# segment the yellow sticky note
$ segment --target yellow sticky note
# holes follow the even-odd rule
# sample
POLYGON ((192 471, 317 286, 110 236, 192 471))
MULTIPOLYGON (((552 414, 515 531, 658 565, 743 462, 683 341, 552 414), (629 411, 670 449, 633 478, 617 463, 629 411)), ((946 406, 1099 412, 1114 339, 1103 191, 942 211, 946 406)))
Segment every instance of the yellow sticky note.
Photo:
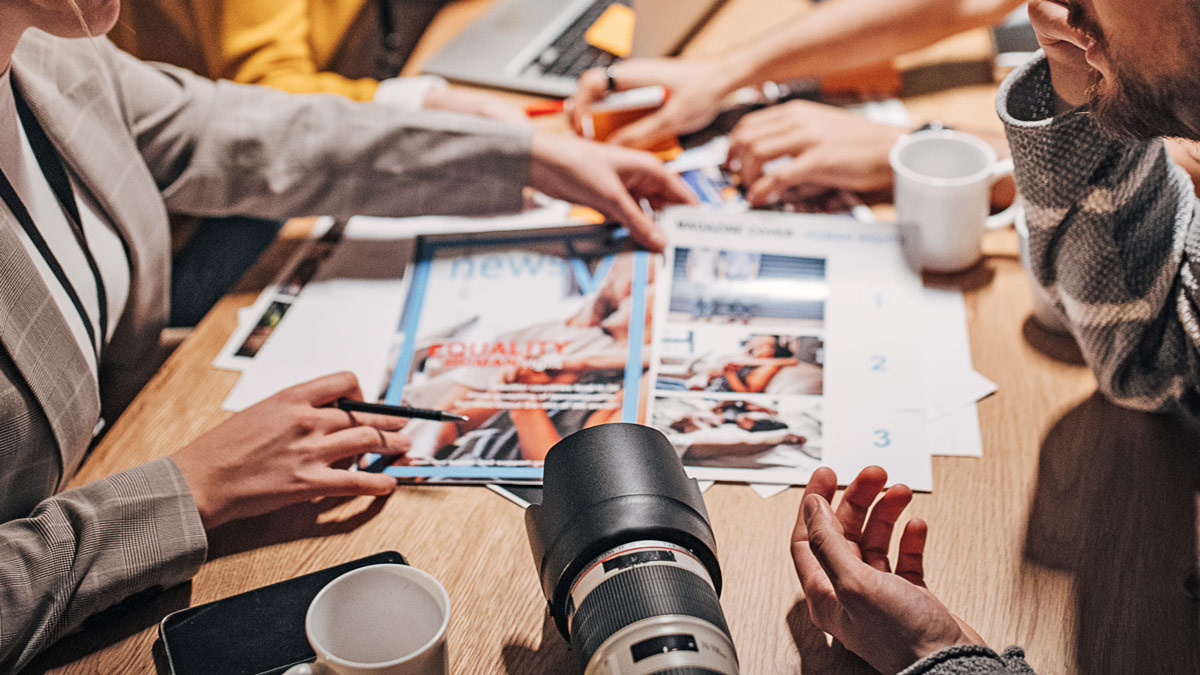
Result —
POLYGON ((628 57, 632 49, 635 14, 632 8, 622 4, 613 4, 608 7, 587 30, 584 37, 588 44, 622 58, 628 57))

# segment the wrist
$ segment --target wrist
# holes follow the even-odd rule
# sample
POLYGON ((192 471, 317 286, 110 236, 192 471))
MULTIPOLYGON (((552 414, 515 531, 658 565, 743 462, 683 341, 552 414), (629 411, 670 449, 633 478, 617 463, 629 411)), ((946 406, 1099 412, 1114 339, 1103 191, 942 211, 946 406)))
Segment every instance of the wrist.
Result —
POLYGON ((748 49, 739 49, 731 52, 713 61, 709 70, 712 76, 710 80, 720 92, 721 98, 743 87, 761 84, 762 79, 759 75, 760 67, 760 59, 748 49))
POLYGON ((209 531, 223 523, 226 519, 220 514, 221 509, 217 508, 207 481, 199 467, 194 466, 185 453, 178 452, 171 456, 186 484, 205 530, 209 531))

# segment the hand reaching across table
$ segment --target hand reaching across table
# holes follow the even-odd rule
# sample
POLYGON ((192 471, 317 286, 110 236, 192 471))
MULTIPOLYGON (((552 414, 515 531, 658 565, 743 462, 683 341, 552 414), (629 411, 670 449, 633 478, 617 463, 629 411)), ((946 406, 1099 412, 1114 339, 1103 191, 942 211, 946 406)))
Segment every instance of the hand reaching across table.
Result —
POLYGON ((851 111, 824 104, 797 100, 752 113, 741 120, 731 133, 728 165, 748 188, 746 197, 752 206, 762 206, 778 202, 786 197, 801 198, 839 189, 868 192, 890 188, 893 178, 887 156, 892 144, 905 133, 905 129, 870 121, 851 111), (766 164, 783 157, 790 158, 784 165, 770 172, 763 171, 766 164))

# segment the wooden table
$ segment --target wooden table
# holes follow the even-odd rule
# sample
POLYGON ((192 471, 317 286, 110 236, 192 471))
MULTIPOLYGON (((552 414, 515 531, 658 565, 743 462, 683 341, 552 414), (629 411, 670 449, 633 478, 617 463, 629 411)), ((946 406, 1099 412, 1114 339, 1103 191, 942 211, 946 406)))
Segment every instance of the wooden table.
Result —
MULTIPOLYGON (((1095 383, 1069 340, 1047 334, 1029 321, 1030 293, 1011 230, 988 235, 985 260, 971 272, 931 281, 965 291, 975 367, 999 385, 999 392, 980 404, 984 458, 935 458, 935 492, 916 496, 909 513, 931 522, 926 574, 933 590, 996 647, 1023 645, 1038 673, 1200 673, 1196 602, 1183 585, 1197 567, 1196 491, 1200 483, 1200 430, 1183 420, 1123 411, 1094 394, 1095 383)), ((405 487, 386 500, 357 499, 338 504, 318 503, 223 527, 211 535, 210 559, 192 582, 135 605, 122 616, 60 642, 29 669, 67 673, 155 673, 155 622, 170 610, 220 598, 382 550, 396 549, 446 584, 454 606, 449 635, 454 673, 569 673, 571 656, 546 616, 519 509, 481 487, 405 487)), ((726 581, 722 599, 745 674, 866 672, 865 665, 827 645, 808 620, 786 546, 802 492, 796 488, 764 501, 743 485, 717 485, 705 493, 726 581)), ((76 486, 171 452, 227 416, 218 407, 238 376, 209 366, 236 322, 236 309, 248 305, 297 245, 306 224, 295 221, 236 292, 223 299, 148 385, 72 482, 76 486)), ((790 0, 730 0, 689 46, 690 53, 710 51, 755 32, 798 5, 790 0)), ((992 107, 995 84, 981 84, 909 98, 915 119, 939 118, 953 124, 998 127, 992 107)), ((447 8, 418 50, 419 61, 486 7, 486 0, 463 0, 447 8)), ((938 45, 926 54, 938 57, 987 43, 980 31, 938 45)))

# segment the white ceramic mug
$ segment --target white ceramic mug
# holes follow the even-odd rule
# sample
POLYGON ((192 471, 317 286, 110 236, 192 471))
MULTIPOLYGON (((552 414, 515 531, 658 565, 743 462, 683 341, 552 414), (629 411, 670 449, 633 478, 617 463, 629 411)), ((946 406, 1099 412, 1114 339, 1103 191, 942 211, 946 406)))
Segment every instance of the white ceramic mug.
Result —
POLYGON ((889 152, 889 160, 895 174, 895 203, 898 224, 914 227, 920 234, 921 268, 934 272, 957 272, 973 265, 981 258, 981 246, 984 231, 1012 225, 1015 207, 1011 206, 1000 213, 989 216, 990 192, 995 181, 1012 174, 1013 166, 1011 159, 999 160, 990 144, 975 136, 955 130, 939 129, 913 132, 898 139, 889 152))
POLYGON ((449 596, 440 583, 428 573, 405 565, 379 564, 353 570, 333 580, 318 593, 309 606, 305 621, 306 635, 317 656, 315 663, 293 666, 283 675, 444 675, 449 672, 446 633, 450 612, 449 596))

